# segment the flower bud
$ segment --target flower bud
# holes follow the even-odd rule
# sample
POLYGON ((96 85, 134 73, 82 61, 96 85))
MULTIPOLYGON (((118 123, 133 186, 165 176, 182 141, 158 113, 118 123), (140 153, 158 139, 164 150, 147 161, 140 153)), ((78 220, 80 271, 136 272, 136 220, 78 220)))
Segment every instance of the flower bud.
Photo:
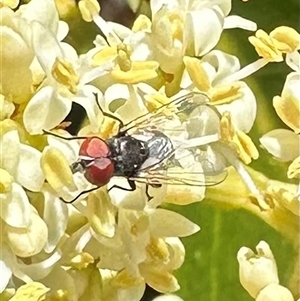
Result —
POLYGON ((248 292, 252 297, 256 298, 260 291, 268 285, 272 283, 277 284, 279 283, 276 264, 273 254, 269 246, 266 242, 262 241, 256 246, 257 254, 256 254, 250 249, 246 247, 242 247, 238 252, 237 257, 239 264, 239 273, 240 281, 242 285, 248 292))

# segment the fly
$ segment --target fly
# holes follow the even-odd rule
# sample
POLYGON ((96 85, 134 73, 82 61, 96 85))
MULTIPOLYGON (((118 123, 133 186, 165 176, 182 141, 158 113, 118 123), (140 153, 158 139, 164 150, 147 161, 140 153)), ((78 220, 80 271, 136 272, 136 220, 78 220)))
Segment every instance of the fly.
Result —
MULTIPOLYGON (((61 200, 67 203, 72 203, 84 194, 91 192, 109 183, 110 179, 115 176, 127 178, 129 188, 122 187, 117 185, 110 186, 109 191, 116 188, 127 191, 134 191, 136 188, 136 182, 145 183, 148 200, 152 198, 148 192, 149 186, 155 187, 159 187, 163 184, 188 185, 194 186, 215 185, 221 182, 225 179, 227 174, 223 173, 219 178, 212 177, 212 181, 197 180, 194 176, 198 173, 193 173, 182 170, 177 170, 172 172, 168 172, 169 165, 176 161, 172 159, 176 150, 170 138, 162 132, 156 129, 156 125, 165 120, 164 111, 169 110, 179 113, 183 113, 192 109, 199 104, 192 101, 195 94, 193 92, 187 94, 161 106, 152 112, 140 116, 126 124, 123 123, 121 119, 109 113, 103 111, 99 103, 96 95, 97 104, 104 116, 114 119, 119 123, 118 133, 114 136, 106 140, 96 136, 86 137, 64 137, 48 131, 43 131, 47 134, 66 140, 72 140, 79 139, 84 140, 80 147, 78 160, 71 165, 72 173, 82 172, 87 180, 96 187, 83 191, 70 201, 61 200)), ((197 174, 204 174, 200 172, 197 174)))

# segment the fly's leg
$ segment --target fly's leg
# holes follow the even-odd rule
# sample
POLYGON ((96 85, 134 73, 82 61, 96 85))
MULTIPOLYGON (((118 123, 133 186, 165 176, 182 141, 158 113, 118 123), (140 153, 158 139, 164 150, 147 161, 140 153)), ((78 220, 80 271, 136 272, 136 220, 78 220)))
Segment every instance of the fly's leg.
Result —
POLYGON ((149 184, 146 184, 146 192, 145 190, 146 194, 147 197, 148 201, 148 202, 152 200, 153 198, 154 197, 149 194, 149 184))
POLYGON ((60 200, 67 204, 71 204, 77 200, 77 199, 83 195, 94 191, 100 188, 101 187, 96 186, 98 187, 94 187, 90 189, 83 191, 80 193, 74 198, 70 201, 67 201, 60 197, 60 200))
POLYGON ((115 188, 122 189, 120 190, 127 191, 134 191, 136 190, 136 186, 135 182, 131 180, 127 180, 130 187, 131 188, 126 188, 118 185, 114 185, 108 189, 108 192, 115 188))
MULTIPOLYGON (((117 188, 120 189, 124 191, 135 191, 136 189, 136 185, 134 181, 130 180, 128 180, 128 185, 129 183, 130 188, 126 188, 118 185, 114 185, 107 191, 111 191, 113 188, 117 188)), ((150 195, 148 190, 149 188, 149 184, 146 184, 146 194, 148 201, 149 201, 154 197, 150 195)), ((159 184, 157 185, 152 185, 150 186, 156 187, 160 187, 161 185, 159 184)))
POLYGON ((159 188, 163 185, 159 184, 146 184, 146 195, 148 199, 148 201, 152 200, 153 198, 154 197, 150 195, 149 192, 149 186, 153 187, 154 188, 159 188))

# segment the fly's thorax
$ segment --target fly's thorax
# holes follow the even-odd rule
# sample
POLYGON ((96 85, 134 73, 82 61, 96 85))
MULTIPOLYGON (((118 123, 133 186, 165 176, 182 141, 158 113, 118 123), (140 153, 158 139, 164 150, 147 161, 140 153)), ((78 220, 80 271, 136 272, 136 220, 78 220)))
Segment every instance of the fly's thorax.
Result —
POLYGON ((109 158, 114 164, 115 171, 114 174, 116 176, 121 176, 128 177, 133 176, 137 173, 141 166, 149 156, 149 150, 146 142, 135 138, 129 135, 125 135, 120 137, 117 136, 107 140, 110 149, 110 153, 109 158))

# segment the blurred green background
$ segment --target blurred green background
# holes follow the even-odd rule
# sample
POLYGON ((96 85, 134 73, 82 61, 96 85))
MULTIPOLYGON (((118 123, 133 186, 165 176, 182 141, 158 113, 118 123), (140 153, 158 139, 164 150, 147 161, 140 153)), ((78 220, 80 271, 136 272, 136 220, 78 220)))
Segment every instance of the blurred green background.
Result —
MULTIPOLYGON (((287 286, 294 267, 295 252, 289 242, 264 222, 246 211, 240 210, 233 210, 229 211, 214 207, 209 200, 183 207, 173 206, 174 209, 201 226, 201 231, 191 237, 183 239, 186 250, 186 261, 177 274, 182 289, 177 293, 186 301, 196 301, 200 300, 211 301, 248 301, 253 300, 242 287, 239 282, 236 254, 240 247, 247 246, 254 249, 260 240, 264 240, 268 242, 275 256, 277 262, 281 284, 287 286)), ((256 95, 258 107, 256 122, 250 134, 256 145, 259 146, 259 139, 262 135, 275 128, 287 128, 277 116, 272 105, 272 98, 281 93, 287 74, 292 71, 283 63, 271 63, 246 80, 246 81, 256 95)), ((247 2, 233 0, 231 15, 240 15, 257 23, 258 27, 264 30, 268 33, 277 27, 283 25, 290 26, 299 31, 299 0, 293 0, 284 1, 278 0, 251 0, 247 2)), ((254 33, 238 29, 226 30, 217 48, 229 53, 236 55, 244 66, 258 59, 257 55, 253 47, 248 43, 248 37, 254 33)), ((94 24, 84 22, 77 13, 66 19, 70 26, 70 32, 67 41, 73 45, 82 53, 92 46, 92 41, 99 32, 94 24)), ((130 26, 135 17, 133 12, 126 5, 126 0, 104 0, 100 2, 102 7, 101 14, 105 19, 115 21, 130 26)), ((253 168, 262 172, 270 178, 286 181, 286 174, 287 164, 276 162, 264 149, 259 148, 260 158, 251 164, 253 168)), ((134 8, 138 4, 137 12, 149 13, 149 1, 128 0, 134 8)), ((79 108, 75 107, 69 119, 77 120, 79 108)), ((145 295, 145 300, 149 300, 145 295)))

